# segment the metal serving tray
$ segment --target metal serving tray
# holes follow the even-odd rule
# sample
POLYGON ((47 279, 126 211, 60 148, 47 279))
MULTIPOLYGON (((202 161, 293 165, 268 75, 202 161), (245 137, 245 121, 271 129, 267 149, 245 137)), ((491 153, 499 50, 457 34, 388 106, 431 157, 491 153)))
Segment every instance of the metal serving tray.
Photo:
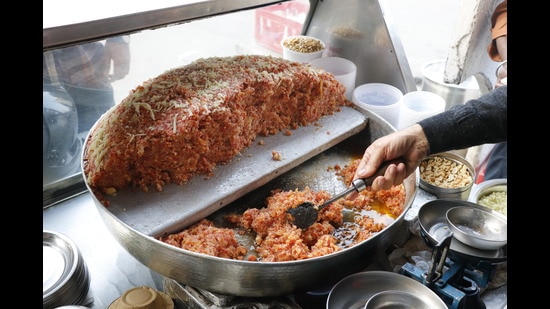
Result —
MULTIPOLYGON (((264 137, 258 137, 254 143, 240 155, 227 164, 217 166, 212 177, 197 176, 182 186, 172 184, 166 185, 161 193, 153 189, 143 193, 139 188, 129 188, 119 191, 115 196, 107 197, 110 201, 109 211, 124 223, 141 233, 155 237, 179 231, 222 208, 247 193, 261 186, 348 138, 364 130, 368 119, 366 115, 350 107, 343 107, 341 111, 329 116, 323 117, 318 123, 293 130, 290 137, 282 133, 264 137), (272 150, 281 154, 283 160, 274 160, 272 150), (258 143, 263 139, 263 144, 258 143)), ((325 170, 330 162, 325 162, 323 168, 316 170, 325 170)), ((300 178, 313 180, 318 178, 302 176, 300 178)), ((328 187, 334 188, 334 181, 331 181, 328 187)))

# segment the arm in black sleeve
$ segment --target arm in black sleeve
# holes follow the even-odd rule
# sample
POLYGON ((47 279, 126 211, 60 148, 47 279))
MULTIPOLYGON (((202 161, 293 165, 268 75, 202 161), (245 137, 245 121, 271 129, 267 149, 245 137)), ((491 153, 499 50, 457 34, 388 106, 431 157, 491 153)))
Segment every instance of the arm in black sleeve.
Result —
POLYGON ((446 151, 466 148, 487 143, 495 143, 507 140, 507 86, 503 86, 493 90, 477 99, 470 100, 464 104, 455 106, 444 112, 419 122, 423 129, 428 140, 430 148, 429 153, 431 154, 446 151))

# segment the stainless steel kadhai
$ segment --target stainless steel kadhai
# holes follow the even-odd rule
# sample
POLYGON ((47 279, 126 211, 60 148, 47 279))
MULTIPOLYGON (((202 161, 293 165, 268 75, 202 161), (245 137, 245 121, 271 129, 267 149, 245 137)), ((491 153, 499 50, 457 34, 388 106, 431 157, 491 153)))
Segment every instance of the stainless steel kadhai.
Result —
POLYGON ((377 252, 381 252, 395 244, 402 246, 410 232, 403 219, 416 194, 416 180, 414 174, 405 180, 406 199, 403 213, 380 232, 369 239, 354 246, 325 256, 290 262, 257 262, 226 259, 193 252, 172 246, 158 240, 160 236, 179 231, 185 227, 206 217, 214 221, 225 212, 238 212, 243 209, 261 206, 271 190, 277 188, 288 190, 308 186, 313 190, 326 190, 334 194, 345 189, 343 183, 327 167, 337 164, 343 165, 361 156, 366 146, 372 141, 395 130, 384 120, 372 113, 345 108, 342 112, 322 119, 320 126, 305 127, 294 131, 292 137, 277 135, 263 138, 267 144, 280 151, 286 160, 276 161, 265 157, 265 147, 254 144, 240 158, 216 170, 214 178, 208 179, 196 177, 184 186, 168 186, 161 192, 152 191, 145 193, 137 189, 121 190, 111 198, 109 207, 104 206, 92 195, 100 216, 115 239, 136 259, 159 274, 184 284, 213 292, 229 295, 253 297, 266 297, 290 294, 301 291, 312 291, 332 285, 348 275, 362 270, 373 262, 377 252), (266 164, 284 164, 262 176, 248 177, 259 170, 272 168, 266 164), (309 145, 313 140, 331 138, 320 145, 309 145), (218 196, 217 202, 211 202, 214 196, 218 196), (241 187, 237 186, 242 181, 247 182, 241 187), (361 123, 350 128, 349 124, 361 123))

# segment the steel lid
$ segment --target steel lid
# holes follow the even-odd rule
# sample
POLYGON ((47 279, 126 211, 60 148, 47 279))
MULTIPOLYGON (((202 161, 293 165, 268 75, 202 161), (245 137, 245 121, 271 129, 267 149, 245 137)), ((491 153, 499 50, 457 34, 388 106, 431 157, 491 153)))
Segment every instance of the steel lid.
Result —
POLYGON ((51 231, 43 231, 43 308, 53 308, 64 305, 80 305, 87 297, 90 285, 90 280, 88 271, 84 261, 74 242, 65 235, 51 231))

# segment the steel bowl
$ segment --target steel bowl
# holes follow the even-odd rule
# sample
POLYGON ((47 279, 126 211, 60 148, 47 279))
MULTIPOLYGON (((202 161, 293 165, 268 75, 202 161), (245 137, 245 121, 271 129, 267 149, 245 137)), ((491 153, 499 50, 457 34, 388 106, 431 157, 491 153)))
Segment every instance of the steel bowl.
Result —
MULTIPOLYGON (((471 177, 471 181, 467 185, 459 187, 449 187, 439 186, 424 178, 423 179, 422 167, 422 163, 420 167, 419 187, 425 191, 434 195, 439 199, 443 198, 454 199, 467 200, 470 194, 475 178, 475 170, 471 163, 461 156, 448 152, 447 152, 430 155, 421 162, 427 162, 439 157, 457 164, 464 165, 467 169, 471 177)), ((457 174, 454 171, 450 171, 442 176, 443 178, 453 177, 457 174)))
POLYGON ((504 217, 492 212, 488 212, 481 209, 467 206, 457 206, 449 209, 446 213, 446 217, 449 223, 449 227, 452 232, 454 237, 460 241, 468 245, 479 249, 492 250, 500 248, 507 244, 507 221, 504 217))
POLYGON ((365 305, 364 309, 386 309, 390 308, 413 309, 431 309, 430 305, 424 301, 421 297, 415 294, 407 292, 395 290, 387 290, 378 293, 373 296, 369 299, 365 305))
MULTIPOLYGON (((392 291, 405 293, 412 296, 415 296, 416 300, 425 304, 424 306, 412 307, 413 303, 405 304, 395 304, 395 298, 393 307, 385 307, 377 306, 371 308, 416 308, 447 309, 445 302, 433 291, 423 284, 407 276, 397 273, 385 271, 365 271, 350 275, 339 282, 332 288, 329 294, 326 305, 326 309, 339 309, 343 308, 350 309, 363 309, 372 298, 373 302, 377 302, 376 297, 378 293, 391 290, 392 291)), ((392 296, 397 296, 394 292, 392 296)), ((380 295, 381 299, 384 296, 380 295)))
POLYGON ((499 192, 503 192, 507 195, 507 178, 502 178, 500 179, 494 179, 486 180, 474 186, 471 191, 469 196, 468 201, 490 208, 506 216, 507 216, 507 203, 497 203, 496 201, 489 197, 492 194, 499 192))
MULTIPOLYGON (((491 212, 492 210, 486 207, 473 203, 465 201, 453 199, 436 199, 425 203, 420 208, 418 212, 418 221, 420 229, 419 233, 426 243, 431 247, 441 243, 450 232, 450 228, 446 215, 447 210, 453 207, 460 206, 467 206, 481 209, 491 212)), ((507 245, 494 250, 484 250, 469 246, 463 243, 454 237, 452 237, 448 253, 449 257, 456 260, 460 260, 468 263, 475 264, 482 260, 497 264, 507 261, 507 245)))

